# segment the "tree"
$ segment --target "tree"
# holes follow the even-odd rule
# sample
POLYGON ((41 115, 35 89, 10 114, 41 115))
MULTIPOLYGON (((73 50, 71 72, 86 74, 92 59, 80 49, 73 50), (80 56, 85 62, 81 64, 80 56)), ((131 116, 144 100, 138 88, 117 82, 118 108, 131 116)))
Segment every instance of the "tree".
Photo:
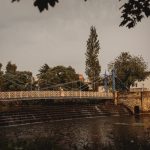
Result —
POLYGON ((34 80, 33 75, 32 77, 32 72, 28 71, 17 71, 16 76, 16 81, 18 85, 18 90, 24 91, 28 90, 26 91, 34 90, 35 89, 34 80))
POLYGON ((33 90, 35 88, 33 82, 32 84, 33 76, 32 78, 32 73, 28 71, 17 71, 17 67, 16 64, 12 64, 11 62, 8 62, 6 66, 6 70, 4 75, 3 73, 0 81, 2 81, 1 88, 2 91, 16 91, 33 90))
POLYGON ((6 73, 8 73, 15 74, 17 69, 17 68, 16 64, 13 64, 9 61, 6 66, 6 73))
POLYGON ((14 74, 6 73, 3 75, 4 81, 2 88, 2 91, 20 91, 33 90, 35 87, 31 84, 33 84, 32 81, 32 73, 28 71, 18 71, 14 74))
POLYGON ((51 68, 47 65, 49 64, 45 64, 40 68, 39 73, 40 71, 40 75, 45 73, 51 68))
POLYGON ((4 75, 3 76, 3 84, 1 88, 2 91, 15 91, 16 89, 17 83, 15 82, 16 74, 17 66, 14 64, 13 64, 9 61, 6 66, 6 70, 4 75))
POLYGON ((92 84, 92 88, 94 91, 97 90, 98 86, 97 82, 96 81, 98 81, 100 76, 101 66, 100 67, 98 56, 100 48, 99 41, 97 38, 98 38, 98 36, 96 32, 96 29, 93 25, 90 29, 90 34, 89 38, 87 42, 87 49, 85 55, 86 55, 86 59, 85 66, 86 64, 85 72, 88 77, 88 78, 92 84), (95 84, 94 84, 95 82, 97 83, 95 84))
POLYGON ((3 77, 2 64, 0 62, 0 91, 1 91, 3 83, 3 77))
POLYGON ((1 62, 0 65, 0 71, 1 73, 2 66, 1 62))
POLYGON ((46 64, 44 64, 39 70, 39 74, 37 74, 38 80, 37 84, 38 88, 45 88, 49 85, 48 84, 49 77, 47 73, 51 68, 46 64))
MULTIPOLYGON (((147 19, 150 15, 150 0, 128 0, 127 2, 123 4, 120 8, 122 14, 121 18, 123 18, 122 23, 121 21, 120 26, 125 26, 125 24, 128 28, 132 28, 133 27, 145 17, 147 17, 147 19)), ((49 6, 49 4, 52 8, 53 7, 60 1, 58 0, 34 0, 34 6, 38 8, 40 12, 44 11, 45 9, 48 10, 49 6)), ((12 0, 12 2, 17 1, 21 1, 19 0, 12 0)), ((88 0, 83 0, 86 1, 88 0)), ((123 0, 118 0, 121 1, 123 0)))
POLYGON ((72 67, 56 66, 57 67, 49 68, 45 73, 38 75, 39 81, 40 90, 41 89, 52 89, 57 90, 61 87, 59 86, 63 86, 63 88, 70 88, 70 84, 65 84, 71 82, 78 80, 77 79, 77 75, 75 71, 72 67))
MULTIPOLYGON (((45 68, 45 65, 43 65, 39 71, 42 71, 42 74, 41 72, 37 75, 38 77, 39 86, 41 90, 59 90, 61 86, 64 90, 79 90, 79 87, 82 86, 84 86, 82 85, 84 84, 79 82, 79 78, 75 71, 76 70, 71 67, 72 66, 66 67, 62 66, 58 66, 51 68, 47 69, 47 71, 43 73, 42 68, 45 68)), ((87 88, 83 88, 86 90, 87 90, 87 88)))
POLYGON ((131 85, 134 86, 135 82, 138 81, 143 81, 150 75, 150 71, 148 71, 148 67, 142 56, 138 57, 139 56, 133 56, 128 53, 130 52, 122 52, 115 60, 108 65, 110 70, 113 66, 115 68, 116 74, 116 86, 117 90, 121 91, 122 90, 129 90, 131 85))

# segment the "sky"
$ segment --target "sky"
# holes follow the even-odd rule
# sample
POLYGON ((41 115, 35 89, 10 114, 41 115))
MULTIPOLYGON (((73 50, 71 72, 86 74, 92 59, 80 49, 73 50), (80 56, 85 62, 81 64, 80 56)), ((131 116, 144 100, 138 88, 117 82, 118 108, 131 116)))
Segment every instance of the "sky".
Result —
POLYGON ((89 37, 90 32, 90 28, 93 24, 96 28, 101 49, 100 48, 99 59, 102 69, 101 74, 104 74, 105 70, 107 70, 107 65, 123 52, 130 52, 130 54, 143 57, 147 63, 150 70, 150 49, 149 51, 150 43, 150 19, 143 19, 135 28, 131 29, 124 27, 119 27, 121 20, 121 13, 119 9, 122 3, 112 0, 88 0, 86 3, 82 0, 64 0, 59 2, 55 7, 41 13, 33 5, 33 0, 21 0, 21 2, 12 4, 9 0, 0 0, 0 63, 3 63, 3 70, 8 61, 15 63, 20 71, 26 70, 27 71, 32 71, 35 76, 38 72, 39 68, 46 63, 51 67, 57 66, 58 65, 71 66, 75 68, 76 72, 85 75, 85 61, 86 43, 89 37))

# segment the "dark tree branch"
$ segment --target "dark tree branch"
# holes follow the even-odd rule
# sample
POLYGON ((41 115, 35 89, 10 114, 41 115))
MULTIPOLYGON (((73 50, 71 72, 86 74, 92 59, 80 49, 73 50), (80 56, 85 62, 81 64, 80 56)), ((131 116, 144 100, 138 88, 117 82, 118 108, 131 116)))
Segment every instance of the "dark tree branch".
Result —
MULTIPOLYGON (((121 21, 120 26, 125 26, 129 28, 133 28, 139 21, 140 23, 142 19, 146 17, 147 19, 150 15, 150 0, 128 0, 127 2, 123 4, 120 8, 122 15, 121 14, 122 22, 121 21)), ((49 6, 54 7, 58 2, 59 4, 59 0, 34 0, 34 5, 36 8, 37 6, 40 12, 41 12, 45 10, 48 10, 49 6)), ((12 0, 12 2, 19 1, 21 0, 12 0)), ((86 1, 88 0, 83 0, 86 1)), ((118 0, 121 1, 123 0, 118 0)))
MULTIPOLYGON (((37 6, 40 12, 41 12, 45 10, 48 10, 50 4, 51 7, 53 7, 57 4, 55 3, 59 3, 59 0, 34 0, 33 6, 34 5, 36 8, 37 6)), ((19 2, 21 0, 12 0, 12 2, 16 2, 15 1, 19 2)), ((88 0, 83 0, 86 1, 88 0)))
POLYGON ((123 11, 121 11, 122 15, 121 18, 123 19, 121 23, 120 22, 120 26, 125 26, 125 25, 129 28, 131 28, 135 26, 139 21, 140 23, 142 19, 146 17, 148 18, 150 15, 150 0, 128 0, 128 2, 124 4, 123 5, 120 9, 123 11))

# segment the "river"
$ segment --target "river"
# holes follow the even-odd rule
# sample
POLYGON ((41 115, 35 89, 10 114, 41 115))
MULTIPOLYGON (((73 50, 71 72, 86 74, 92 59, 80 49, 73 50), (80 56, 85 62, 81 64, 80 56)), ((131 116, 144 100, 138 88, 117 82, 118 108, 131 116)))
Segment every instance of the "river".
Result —
POLYGON ((150 116, 141 117, 127 116, 102 116, 104 117, 93 118, 65 120, 44 123, 25 125, 21 126, 9 127, 0 127, 0 150, 131 150, 150 150, 150 116))

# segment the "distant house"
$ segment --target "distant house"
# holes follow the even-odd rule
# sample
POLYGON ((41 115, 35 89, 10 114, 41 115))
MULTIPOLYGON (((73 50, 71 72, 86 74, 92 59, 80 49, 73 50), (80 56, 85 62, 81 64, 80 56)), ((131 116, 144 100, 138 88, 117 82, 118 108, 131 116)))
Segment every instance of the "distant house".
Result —
POLYGON ((82 74, 78 74, 79 80, 80 81, 84 82, 85 80, 82 74))
POLYGON ((143 91, 150 91, 150 77, 145 80, 140 82, 136 82, 135 85, 136 86, 131 86, 130 89, 130 91, 135 92, 140 91, 138 92, 143 91))

